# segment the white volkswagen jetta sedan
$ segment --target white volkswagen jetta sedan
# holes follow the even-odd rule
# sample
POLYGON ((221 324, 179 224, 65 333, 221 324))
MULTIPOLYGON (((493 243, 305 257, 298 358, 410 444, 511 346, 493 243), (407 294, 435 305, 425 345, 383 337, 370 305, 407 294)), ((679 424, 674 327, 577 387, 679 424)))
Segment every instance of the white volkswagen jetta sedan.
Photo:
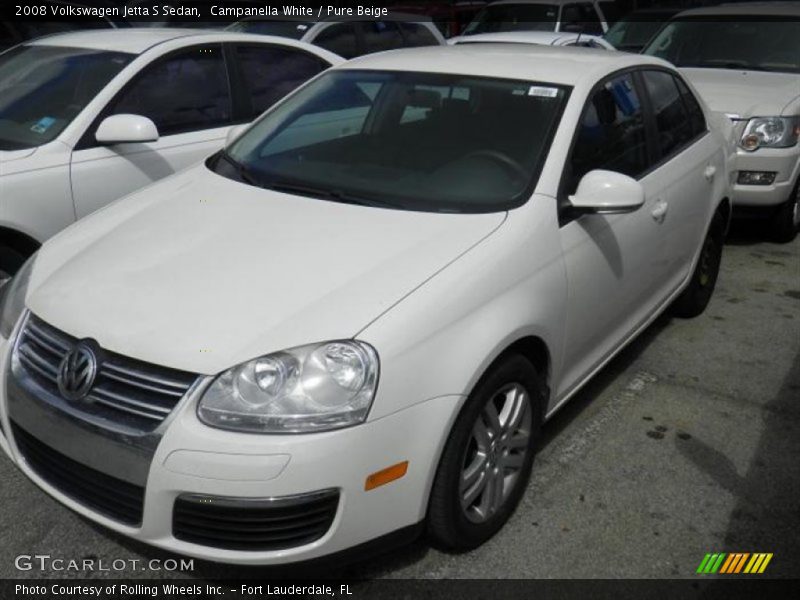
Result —
POLYGON ((110 31, 86 31, 49 36, 15 47, 0 55, 0 275, 0 281, 14 272, 39 244, 77 219, 116 199, 201 160, 220 148, 232 124, 249 122, 293 89, 342 59, 324 49, 287 39, 223 32, 210 33, 184 29, 123 29, 110 31))
POLYGON ((475 547, 499 530, 524 494, 540 428, 590 377, 670 304, 684 317, 701 313, 714 289, 730 208, 724 135, 680 73, 660 59, 597 50, 484 44, 398 51, 363 57, 322 74, 262 116, 223 151, 197 166, 98 211, 46 243, 3 290, 0 338, 0 445, 26 476, 69 508, 120 533, 175 552, 232 563, 283 563, 326 555, 424 524, 437 544, 454 550, 475 547))

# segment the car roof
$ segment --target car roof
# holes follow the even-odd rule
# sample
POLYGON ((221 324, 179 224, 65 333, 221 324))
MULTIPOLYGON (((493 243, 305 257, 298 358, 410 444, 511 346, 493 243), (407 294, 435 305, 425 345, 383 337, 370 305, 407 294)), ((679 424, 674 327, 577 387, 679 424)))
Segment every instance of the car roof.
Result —
POLYGON ((611 72, 638 65, 651 65, 670 68, 670 63, 651 56, 579 47, 559 47, 529 44, 481 43, 423 47, 384 52, 363 56, 349 61, 336 68, 429 72, 537 81, 572 86, 596 80, 611 72))
MULTIPOLYGON (((222 38, 229 41, 246 41, 264 43, 269 36, 221 30, 209 30, 185 28, 120 28, 104 30, 86 30, 48 35, 26 42, 27 45, 39 45, 68 47, 141 54, 157 45, 175 40, 190 38, 192 43, 203 43, 204 39, 217 42, 222 38)), ((271 38, 276 43, 282 44, 303 45, 284 38, 271 38)))
MULTIPOLYGON (((579 37, 577 33, 554 32, 548 31, 506 31, 504 32, 497 32, 477 34, 461 37, 456 42, 456 44, 483 43, 489 43, 493 42, 502 43, 521 43, 550 45, 559 40, 567 38, 571 39, 579 37)), ((582 38, 591 39, 597 37, 583 33, 582 38)))
POLYGON ((690 17, 735 16, 758 16, 767 17, 774 16, 778 17, 787 16, 800 16, 800 3, 787 1, 785 2, 763 2, 731 3, 688 10, 679 13, 675 18, 690 17))

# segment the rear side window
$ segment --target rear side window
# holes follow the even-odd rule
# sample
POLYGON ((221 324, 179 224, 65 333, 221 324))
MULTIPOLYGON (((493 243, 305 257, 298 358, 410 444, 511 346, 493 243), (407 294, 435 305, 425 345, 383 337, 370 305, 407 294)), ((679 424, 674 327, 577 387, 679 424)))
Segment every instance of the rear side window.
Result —
POLYGON ((397 24, 393 22, 383 21, 364 21, 362 24, 362 30, 364 34, 365 52, 370 53, 402 48, 404 44, 403 38, 397 24))
POLYGON ((694 95, 680 78, 676 77, 675 80, 688 112, 693 135, 693 137, 699 136, 707 131, 707 126, 702 108, 694 95))
POLYGON ((582 176, 595 169, 605 169, 625 174, 635 178, 643 174, 649 167, 646 135, 641 103, 631 75, 627 74, 610 80, 592 95, 582 117, 570 164, 570 181, 568 189, 572 194, 582 176))
POLYGON ((662 158, 678 151, 692 140, 695 136, 690 118, 680 94, 675 79, 671 74, 664 71, 644 71, 643 76, 646 88, 652 104, 658 132, 658 144, 662 158))
POLYGON ((329 66, 320 59, 303 51, 275 46, 238 46, 235 51, 250 103, 248 120, 254 118, 297 87, 329 66))
POLYGON ((314 39, 313 43, 346 59, 354 58, 359 54, 358 50, 356 29, 354 23, 343 23, 332 25, 322 30, 314 39))
POLYGON ((399 25, 404 36, 406 47, 420 47, 425 46, 438 45, 437 38, 425 26, 418 23, 408 22, 400 22, 399 25))
POLYGON ((146 116, 155 123, 161 136, 219 127, 231 123, 231 98, 226 68, 220 45, 207 47, 198 47, 182 51, 147 67, 122 94, 112 108, 111 114, 131 113, 146 116))

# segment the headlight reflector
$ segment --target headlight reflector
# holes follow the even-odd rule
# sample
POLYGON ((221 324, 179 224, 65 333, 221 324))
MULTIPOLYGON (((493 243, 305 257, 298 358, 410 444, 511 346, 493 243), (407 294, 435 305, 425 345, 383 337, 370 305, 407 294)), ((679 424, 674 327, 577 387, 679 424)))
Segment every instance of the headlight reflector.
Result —
POLYGON ((304 346, 260 357, 230 369, 218 377, 204 394, 198 406, 198 417, 206 424, 216 428, 255 433, 302 433, 337 429, 363 422, 371 406, 377 384, 379 367, 377 354, 371 346, 359 341, 343 340, 304 346))
POLYGON ((14 277, 0 288, 0 337, 9 339, 15 325, 25 308, 25 298, 36 254, 34 254, 22 266, 14 277))
POLYGON ((761 147, 790 147, 797 144, 800 119, 793 117, 757 117, 749 120, 741 140, 741 145, 745 150, 753 151, 761 147))

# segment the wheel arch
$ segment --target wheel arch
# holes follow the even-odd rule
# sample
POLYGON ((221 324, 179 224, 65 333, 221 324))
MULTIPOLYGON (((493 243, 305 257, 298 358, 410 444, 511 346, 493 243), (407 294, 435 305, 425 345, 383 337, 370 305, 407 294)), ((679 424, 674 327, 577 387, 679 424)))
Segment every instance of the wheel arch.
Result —
POLYGON ((0 225, 0 246, 6 246, 24 255, 26 258, 36 252, 42 244, 34 238, 16 229, 0 225))

